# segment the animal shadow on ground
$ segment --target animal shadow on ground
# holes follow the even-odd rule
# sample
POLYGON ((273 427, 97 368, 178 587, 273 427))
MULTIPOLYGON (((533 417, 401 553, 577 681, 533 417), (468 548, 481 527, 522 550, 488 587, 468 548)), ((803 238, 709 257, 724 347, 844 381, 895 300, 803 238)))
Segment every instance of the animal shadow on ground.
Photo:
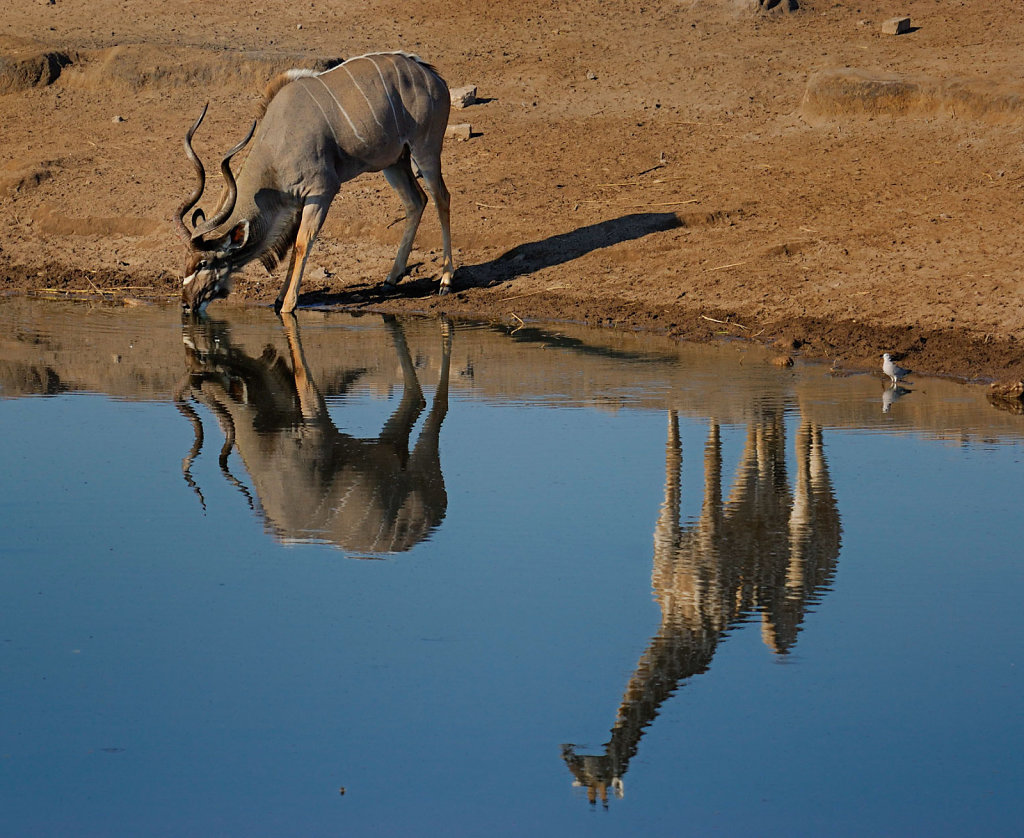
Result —
MULTIPOLYGON (((684 226, 682 221, 676 213, 635 213, 581 227, 571 231, 514 247, 491 261, 458 267, 454 275, 452 289, 454 293, 472 287, 484 287, 498 285, 535 272, 569 262, 596 250, 684 226)), ((302 304, 325 305, 359 303, 378 303, 397 295, 408 297, 426 297, 437 293, 437 282, 432 278, 423 277, 414 279, 406 278, 394 289, 383 285, 361 286, 336 293, 313 292, 302 296, 302 304)))

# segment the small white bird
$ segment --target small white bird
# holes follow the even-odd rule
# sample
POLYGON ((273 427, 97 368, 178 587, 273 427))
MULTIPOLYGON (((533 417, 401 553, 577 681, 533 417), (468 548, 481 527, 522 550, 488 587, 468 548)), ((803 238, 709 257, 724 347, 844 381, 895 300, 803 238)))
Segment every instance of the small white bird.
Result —
POLYGON ((882 355, 883 360, 882 367, 882 371, 891 379, 893 387, 897 385, 899 381, 911 373, 912 371, 899 366, 894 363, 889 352, 882 355))

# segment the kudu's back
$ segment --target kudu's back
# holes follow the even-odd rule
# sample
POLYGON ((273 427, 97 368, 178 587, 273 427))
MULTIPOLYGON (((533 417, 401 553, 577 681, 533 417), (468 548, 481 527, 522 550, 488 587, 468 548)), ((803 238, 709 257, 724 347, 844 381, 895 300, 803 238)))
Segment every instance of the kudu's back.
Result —
POLYGON ((326 72, 313 74, 285 74, 286 81, 267 103, 261 131, 265 141, 280 145, 279 151, 299 152, 296 141, 307 127, 322 126, 325 139, 333 141, 342 154, 363 171, 381 170, 393 164, 406 145, 415 161, 440 152, 450 108, 450 95, 446 84, 433 67, 405 53, 379 53, 351 59, 326 72))
POLYGON ((269 187, 300 197, 335 192, 340 184, 363 172, 380 171, 393 165, 406 147, 417 164, 439 157, 450 108, 450 96, 446 83, 430 65, 404 53, 379 53, 351 59, 326 72, 286 71, 268 85, 260 123, 255 134, 250 157, 239 176, 239 184, 256 175, 261 181, 247 184, 252 192, 269 187), (277 182, 268 183, 268 173, 277 182))

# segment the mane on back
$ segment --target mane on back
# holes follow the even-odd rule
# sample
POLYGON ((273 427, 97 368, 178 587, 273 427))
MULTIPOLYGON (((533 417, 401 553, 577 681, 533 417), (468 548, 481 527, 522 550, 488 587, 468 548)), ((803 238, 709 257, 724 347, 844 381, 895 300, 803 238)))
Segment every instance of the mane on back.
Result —
POLYGON ((431 64, 423 59, 419 55, 407 51, 397 50, 381 51, 355 56, 343 63, 363 58, 369 58, 377 56, 399 56, 410 60, 420 65, 434 74, 438 73, 437 69, 431 64))
POLYGON ((316 77, 350 61, 378 56, 400 56, 416 63, 433 75, 441 78, 437 68, 414 53, 396 50, 369 53, 338 62, 324 70, 316 70, 300 68, 287 70, 272 78, 264 88, 263 97, 258 106, 258 118, 263 117, 269 104, 281 89, 291 82, 301 78, 316 77))
POLYGON ((263 117, 269 104, 281 89, 294 80, 301 78, 318 76, 320 72, 310 69, 290 69, 279 74, 270 80, 264 89, 263 97, 258 106, 258 118, 263 117))

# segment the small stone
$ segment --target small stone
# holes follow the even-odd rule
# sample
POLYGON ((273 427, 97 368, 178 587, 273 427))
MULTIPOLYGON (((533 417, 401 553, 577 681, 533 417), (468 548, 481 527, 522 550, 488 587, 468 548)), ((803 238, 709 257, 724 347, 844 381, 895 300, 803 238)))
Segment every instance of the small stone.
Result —
POLYGON ((472 135, 472 128, 470 124, 465 123, 448 126, 445 132, 445 137, 465 141, 470 139, 472 135))
POLYGON ((597 79, 596 73, 592 70, 588 70, 586 73, 586 78, 593 81, 597 79))
POLYGON ((894 17, 883 22, 881 26, 881 30, 883 34, 896 35, 904 34, 910 31, 911 25, 911 21, 910 17, 894 17))
POLYGON ((1008 399, 1019 399, 1024 398, 1024 381, 1019 380, 1015 381, 997 382, 990 385, 990 391, 991 395, 1001 398, 1008 399))
POLYGON ((469 85, 453 89, 450 92, 452 106, 458 109, 462 109, 476 103, 477 101, 477 87, 469 85))
POLYGON ((116 124, 121 123, 122 123, 126 120, 122 117, 123 116, 117 115, 113 117, 111 121, 116 124))

